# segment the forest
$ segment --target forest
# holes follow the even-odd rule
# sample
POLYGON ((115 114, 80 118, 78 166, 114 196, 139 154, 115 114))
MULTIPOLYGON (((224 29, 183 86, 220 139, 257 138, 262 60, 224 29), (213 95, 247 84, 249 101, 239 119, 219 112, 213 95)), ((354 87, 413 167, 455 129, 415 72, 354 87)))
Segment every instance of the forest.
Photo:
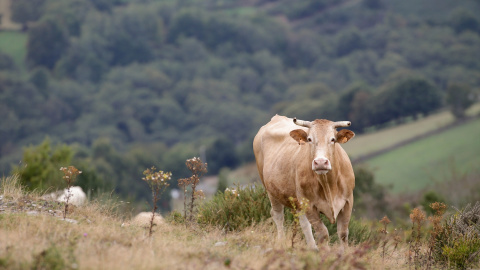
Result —
POLYGON ((11 7, 12 19, 23 26, 19 36, 7 31, 0 32, 0 39, 18 39, 13 48, 21 47, 20 53, 7 46, 0 46, 0 170, 4 175, 20 171, 30 189, 61 186, 59 167, 73 163, 84 172, 78 182, 87 190, 108 191, 113 189, 125 198, 138 199, 149 193, 148 187, 137 184, 144 169, 154 165, 173 174, 173 180, 186 176, 185 159, 200 155, 208 164, 208 174, 217 174, 223 167, 234 168, 253 161, 252 140, 258 129, 276 114, 308 120, 319 118, 352 121, 352 130, 360 134, 420 118, 447 108, 459 119, 463 118, 465 109, 478 100, 480 85, 480 14, 480 1, 414 0, 399 1, 379 0, 236 0, 14 0, 11 7))

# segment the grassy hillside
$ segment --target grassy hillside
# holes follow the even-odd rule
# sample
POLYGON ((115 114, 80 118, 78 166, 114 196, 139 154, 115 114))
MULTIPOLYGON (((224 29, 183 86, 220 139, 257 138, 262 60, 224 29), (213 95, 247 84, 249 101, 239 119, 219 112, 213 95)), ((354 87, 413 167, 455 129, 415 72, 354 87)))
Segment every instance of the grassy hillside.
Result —
POLYGON ((22 70, 24 66, 24 62, 26 54, 26 50, 27 34, 20 32, 8 31, 0 32, 0 51, 1 51, 11 56, 14 60, 16 65, 22 70))
POLYGON ((417 190, 450 178, 453 170, 457 170, 457 173, 465 172, 479 168, 480 160, 480 140, 480 118, 473 121, 441 133, 420 140, 371 159, 366 162, 375 170, 376 179, 380 184, 393 185, 393 191, 397 192, 413 190, 417 190))
MULTIPOLYGON (((62 209, 60 205, 43 200, 36 194, 26 193, 17 185, 13 186, 16 177, 1 178, 0 188, 0 269, 324 269, 328 268, 335 269, 378 269, 391 268, 402 264, 406 270, 405 245, 389 251, 389 257, 381 261, 381 251, 371 245, 361 245, 348 247, 344 253, 339 252, 340 246, 320 247, 320 252, 306 249, 303 239, 298 239, 295 248, 291 250, 289 243, 282 244, 275 240, 276 233, 272 221, 255 225, 244 230, 226 233, 219 228, 194 226, 186 229, 183 224, 178 224, 166 222, 155 228, 154 235, 150 239, 146 230, 140 226, 130 225, 124 216, 113 214, 113 206, 92 202, 85 206, 75 208, 68 216, 69 223, 58 216, 62 209), (288 261, 288 268, 284 265, 288 261)), ((287 236, 291 238, 291 230, 287 230, 287 236)))
MULTIPOLYGON (((94 201, 78 207, 69 207, 67 219, 62 218, 63 204, 54 201, 41 198, 38 193, 27 192, 19 185, 17 176, 0 178, 0 255, 0 269, 414 269, 438 269, 458 267, 463 269, 478 268, 478 229, 470 236, 473 244, 461 242, 462 233, 449 234, 437 241, 443 249, 448 248, 448 253, 444 260, 428 256, 430 230, 422 230, 423 238, 416 235, 408 225, 400 227, 393 225, 387 217, 370 222, 371 229, 365 226, 366 221, 355 221, 357 227, 350 228, 350 239, 363 239, 358 243, 343 247, 338 244, 320 244, 318 252, 307 248, 299 230, 290 223, 285 227, 287 238, 283 241, 276 240, 276 230, 271 218, 241 229, 226 232, 223 226, 215 227, 193 222, 189 227, 184 226, 181 215, 159 222, 150 238, 146 227, 149 221, 133 222, 122 212, 114 211, 123 205, 94 201), (464 248, 457 248, 457 243, 462 243, 464 248)), ((425 221, 425 215, 417 208, 412 211, 412 218, 417 224, 415 230, 420 230, 419 224, 425 221)), ((454 217, 456 222, 463 224, 470 221, 477 222, 472 218, 456 218, 459 214, 451 213, 450 218, 454 217)), ((467 217, 478 215, 480 203, 463 214, 467 217)), ((235 198, 227 196, 222 211, 236 204, 235 198)), ((250 207, 257 207, 249 193, 241 193, 250 207)), ((463 227, 454 225, 448 229, 457 231, 463 227)), ((436 216, 435 222, 438 226, 442 216, 436 216)), ((436 209, 445 209, 445 205, 437 205, 436 209)), ((438 227, 438 232, 443 232, 445 227, 438 227)))

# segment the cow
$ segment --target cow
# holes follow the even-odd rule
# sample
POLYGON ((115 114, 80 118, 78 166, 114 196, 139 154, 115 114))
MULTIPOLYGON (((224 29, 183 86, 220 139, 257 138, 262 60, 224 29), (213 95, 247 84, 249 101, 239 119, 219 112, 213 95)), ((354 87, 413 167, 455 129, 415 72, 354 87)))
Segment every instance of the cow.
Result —
POLYGON ((348 227, 351 215, 353 203, 353 190, 355 186, 355 177, 349 157, 340 145, 347 142, 355 136, 354 132, 344 129, 337 131, 337 128, 351 126, 349 121, 334 122, 323 119, 318 119, 310 122, 275 115, 270 122, 260 128, 253 141, 253 148, 260 177, 268 195, 271 205, 271 214, 277 229, 277 238, 282 241, 285 237, 283 228, 284 218, 284 207, 292 207, 291 197, 300 201, 308 199, 308 206, 305 210, 305 215, 301 215, 299 219, 301 228, 304 234, 309 248, 318 249, 312 234, 312 224, 315 230, 317 241, 328 245, 329 239, 328 231, 319 214, 323 214, 332 224, 337 223, 338 236, 343 246, 348 243, 348 227))

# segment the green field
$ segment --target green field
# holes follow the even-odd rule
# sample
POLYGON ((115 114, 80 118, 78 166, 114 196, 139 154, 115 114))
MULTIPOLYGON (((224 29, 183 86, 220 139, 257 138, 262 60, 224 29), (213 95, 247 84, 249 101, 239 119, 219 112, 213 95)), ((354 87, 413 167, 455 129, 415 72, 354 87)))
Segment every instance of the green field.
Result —
POLYGON ((459 172, 466 172, 480 168, 480 118, 462 125, 446 131, 412 143, 371 159, 366 162, 369 166, 375 170, 376 181, 381 184, 386 185, 392 185, 392 192, 405 192, 417 190, 427 187, 441 181, 448 180, 451 176, 451 172, 454 168, 459 172))
POLYGON ((26 54, 26 49, 27 35, 26 33, 10 31, 0 32, 0 51, 9 55, 14 59, 16 65, 22 70, 24 66, 24 62, 26 54))
MULTIPOLYGON (((449 111, 442 111, 416 121, 390 128, 380 130, 376 132, 355 136, 355 138, 342 146, 351 158, 355 159, 361 156, 377 151, 391 147, 403 141, 410 139, 453 123, 455 120, 449 111)), ((480 104, 476 104, 467 111, 467 115, 471 116, 476 115, 480 112, 480 104)), ((351 123, 353 127, 356 123, 351 123)))

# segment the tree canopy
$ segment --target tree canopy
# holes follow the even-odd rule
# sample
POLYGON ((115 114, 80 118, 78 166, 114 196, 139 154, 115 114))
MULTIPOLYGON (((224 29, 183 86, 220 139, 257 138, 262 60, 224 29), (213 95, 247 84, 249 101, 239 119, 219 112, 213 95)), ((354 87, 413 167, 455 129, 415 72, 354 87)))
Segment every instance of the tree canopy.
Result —
POLYGON ((204 0, 175 1, 131 0, 91 0, 87 1, 35 0, 36 4, 21 9, 29 1, 15 0, 12 9, 14 20, 29 25, 24 67, 16 67, 12 56, 0 50, 0 112, 3 117, 0 126, 0 167, 6 174, 20 158, 24 147, 38 145, 48 136, 53 144, 77 145, 84 150, 75 152, 74 159, 79 156, 122 193, 135 196, 144 192, 134 186, 144 168, 153 165, 174 173, 174 178, 184 176, 184 160, 200 153, 200 149, 206 149, 207 159, 212 162, 211 173, 218 173, 222 167, 233 167, 252 160, 251 141, 256 131, 276 113, 311 120, 318 118, 352 121, 355 132, 361 132, 366 128, 428 114, 445 106, 447 100, 455 108, 466 108, 468 104, 454 99, 455 93, 480 88, 480 15, 470 10, 480 10, 479 1, 455 2, 440 0, 445 5, 407 0, 401 5, 395 1, 280 0, 230 1, 204 0), (448 86, 460 81, 467 86, 448 86))

